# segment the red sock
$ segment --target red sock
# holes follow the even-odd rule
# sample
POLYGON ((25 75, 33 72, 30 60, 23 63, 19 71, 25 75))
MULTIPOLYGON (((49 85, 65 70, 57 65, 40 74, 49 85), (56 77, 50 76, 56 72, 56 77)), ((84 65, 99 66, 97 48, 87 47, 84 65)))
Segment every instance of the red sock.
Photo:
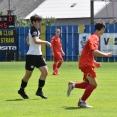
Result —
POLYGON ((90 84, 86 82, 78 82, 76 83, 75 84, 75 88, 87 89, 85 88, 90 84))
POLYGON ((96 87, 97 86, 95 86, 91 84, 89 84, 86 89, 81 99, 84 101, 86 101, 86 100, 91 94, 96 87))
POLYGON ((61 60, 59 63, 58 61, 57 68, 59 68, 62 64, 61 60))
POLYGON ((57 65, 55 64, 53 64, 53 71, 55 71, 57 67, 57 65))

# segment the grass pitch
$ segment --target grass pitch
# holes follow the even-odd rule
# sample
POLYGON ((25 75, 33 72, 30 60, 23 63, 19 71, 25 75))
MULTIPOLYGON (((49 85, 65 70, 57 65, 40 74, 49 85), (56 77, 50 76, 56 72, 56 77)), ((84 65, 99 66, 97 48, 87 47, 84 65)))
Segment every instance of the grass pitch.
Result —
POLYGON ((96 69, 98 80, 98 86, 96 90, 95 90, 87 101, 88 104, 93 106, 94 107, 90 109, 86 109, 77 107, 77 103, 82 94, 84 90, 82 89, 74 89, 71 93, 70 97, 66 97, 67 85, 68 81, 82 81, 82 76, 83 76, 82 72, 78 69, 77 64, 77 62, 64 62, 62 66, 59 71, 60 71, 60 75, 56 76, 52 76, 52 62, 47 62, 49 70, 49 73, 47 78, 45 87, 43 89, 44 94, 48 96, 48 99, 46 100, 36 96, 35 93, 37 89, 38 84, 38 80, 40 73, 38 69, 35 69, 33 74, 31 78, 28 83, 28 85, 26 88, 26 92, 28 95, 30 99, 26 100, 22 99, 17 93, 18 88, 19 89, 22 77, 24 76, 25 70, 24 68, 25 64, 24 62, 0 62, 0 117, 117 117, 117 63, 112 63, 106 62, 108 63, 102 63, 102 67, 97 69, 96 69))

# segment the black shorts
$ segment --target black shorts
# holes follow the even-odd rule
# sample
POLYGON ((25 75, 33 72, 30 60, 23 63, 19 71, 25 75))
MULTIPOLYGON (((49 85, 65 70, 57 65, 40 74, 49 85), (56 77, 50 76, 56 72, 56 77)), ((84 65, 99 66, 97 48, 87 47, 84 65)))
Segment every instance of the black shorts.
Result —
POLYGON ((33 71, 35 67, 38 68, 43 66, 47 66, 46 65, 45 59, 41 56, 43 55, 26 55, 26 60, 25 69, 31 71, 33 71))

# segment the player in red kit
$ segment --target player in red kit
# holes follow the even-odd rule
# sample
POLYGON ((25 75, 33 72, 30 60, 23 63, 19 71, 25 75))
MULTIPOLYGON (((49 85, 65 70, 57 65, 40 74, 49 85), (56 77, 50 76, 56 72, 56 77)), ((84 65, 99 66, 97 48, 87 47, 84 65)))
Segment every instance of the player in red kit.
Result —
POLYGON ((60 33, 60 29, 56 29, 56 35, 53 37, 52 38, 51 43, 52 47, 51 51, 52 49, 53 61, 54 59, 53 70, 53 75, 58 75, 59 74, 58 70, 62 64, 63 62, 63 58, 61 57, 65 55, 63 49, 62 50, 61 39, 59 37, 60 33))
POLYGON ((97 86, 97 81, 96 72, 94 71, 94 67, 98 67, 97 68, 101 67, 101 64, 100 63, 95 61, 94 58, 94 56, 106 57, 110 57, 112 56, 111 52, 109 53, 105 53, 101 52, 98 50, 99 44, 99 36, 103 34, 105 29, 105 24, 104 24, 101 22, 95 24, 95 31, 96 29, 95 33, 90 36, 85 45, 82 51, 81 56, 79 61, 79 65, 78 65, 80 70, 82 71, 84 75, 83 78, 83 82, 69 82, 68 85, 67 96, 69 96, 74 87, 75 88, 85 89, 84 93, 81 98, 80 98, 78 102, 78 106, 86 108, 89 108, 93 106, 89 106, 86 102, 86 101, 89 97, 93 91, 97 86))

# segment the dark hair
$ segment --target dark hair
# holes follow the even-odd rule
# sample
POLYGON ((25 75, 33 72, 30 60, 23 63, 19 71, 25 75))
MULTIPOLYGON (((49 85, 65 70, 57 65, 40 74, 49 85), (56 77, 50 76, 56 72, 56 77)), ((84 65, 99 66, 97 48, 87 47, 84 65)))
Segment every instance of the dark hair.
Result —
POLYGON ((35 23, 37 21, 41 22, 42 21, 42 17, 36 14, 34 14, 34 15, 30 17, 30 20, 32 24, 34 20, 35 23))
POLYGON ((99 31, 103 28, 105 28, 105 24, 102 22, 97 22, 95 25, 95 30, 98 30, 99 31))

